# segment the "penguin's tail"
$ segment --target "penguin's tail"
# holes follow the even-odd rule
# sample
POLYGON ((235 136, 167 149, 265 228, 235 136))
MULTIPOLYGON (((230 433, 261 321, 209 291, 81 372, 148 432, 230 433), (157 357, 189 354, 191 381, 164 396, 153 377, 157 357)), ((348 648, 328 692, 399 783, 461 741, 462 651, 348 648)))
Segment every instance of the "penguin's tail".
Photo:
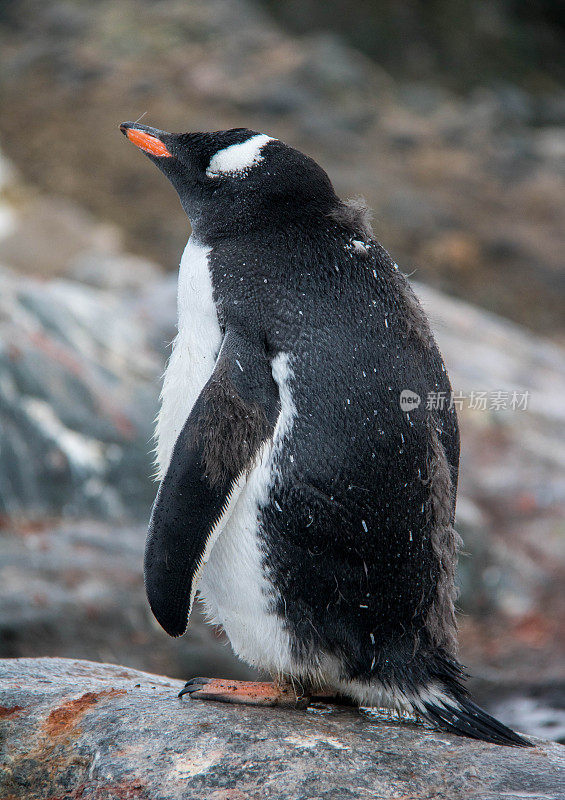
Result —
POLYGON ((451 680, 446 688, 438 684, 432 684, 416 693, 409 702, 416 714, 440 729, 463 736, 501 745, 525 747, 535 746, 530 742, 477 706, 469 697, 466 689, 458 682, 451 680))

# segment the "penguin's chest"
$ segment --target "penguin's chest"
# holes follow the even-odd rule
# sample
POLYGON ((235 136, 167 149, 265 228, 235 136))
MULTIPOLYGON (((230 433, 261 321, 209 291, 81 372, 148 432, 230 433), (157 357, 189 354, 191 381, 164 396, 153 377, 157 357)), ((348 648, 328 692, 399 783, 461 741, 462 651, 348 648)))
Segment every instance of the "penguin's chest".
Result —
MULTIPOLYGON (((290 669, 290 648, 287 634, 273 608, 274 593, 264 571, 264 554, 258 533, 260 508, 266 501, 273 476, 274 445, 263 452, 260 460, 250 475, 226 525, 214 546, 202 574, 199 591, 211 619, 223 626, 236 653, 249 663, 284 673, 290 669)), ((201 246, 191 236, 184 251, 179 271, 178 304, 179 324, 170 359, 166 370, 161 397, 161 407, 157 422, 157 460, 160 479, 166 473, 175 443, 199 394, 212 374, 222 338, 215 305, 209 267, 209 249, 201 246)))
POLYGON ((200 392, 212 374, 222 338, 215 305, 209 267, 210 249, 199 245, 192 236, 188 241, 181 260, 178 284, 178 333, 173 343, 173 349, 166 369, 161 396, 161 406, 156 428, 158 469, 160 479, 166 473, 175 443, 200 392))

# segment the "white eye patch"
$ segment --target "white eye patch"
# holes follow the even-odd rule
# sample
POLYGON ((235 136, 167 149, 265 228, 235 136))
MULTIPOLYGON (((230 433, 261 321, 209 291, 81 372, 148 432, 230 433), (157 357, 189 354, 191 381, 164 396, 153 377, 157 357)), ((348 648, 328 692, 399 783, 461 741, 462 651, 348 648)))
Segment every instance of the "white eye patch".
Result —
POLYGON ((234 175, 245 172, 263 160, 261 153, 263 146, 269 142, 274 140, 269 136, 262 134, 258 134, 241 143, 232 145, 220 150, 214 154, 206 171, 207 176, 212 177, 216 177, 223 174, 234 175))

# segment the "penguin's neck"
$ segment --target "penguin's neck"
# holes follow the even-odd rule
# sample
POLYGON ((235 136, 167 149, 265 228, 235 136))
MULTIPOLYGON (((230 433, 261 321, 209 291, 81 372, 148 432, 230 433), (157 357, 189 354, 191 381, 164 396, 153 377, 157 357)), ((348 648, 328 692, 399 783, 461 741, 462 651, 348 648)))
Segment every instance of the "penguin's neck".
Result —
POLYGON ((213 295, 213 290, 209 263, 210 247, 201 245, 195 237, 191 234, 181 258, 179 272, 177 294, 178 334, 212 321, 218 322, 213 295))

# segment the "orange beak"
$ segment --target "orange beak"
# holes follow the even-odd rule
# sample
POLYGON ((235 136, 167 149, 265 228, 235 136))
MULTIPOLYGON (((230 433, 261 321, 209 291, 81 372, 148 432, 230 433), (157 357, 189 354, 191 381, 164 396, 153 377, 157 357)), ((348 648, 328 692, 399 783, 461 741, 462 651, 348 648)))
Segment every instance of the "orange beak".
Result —
POLYGON ((157 138, 145 132, 130 128, 125 131, 129 140, 138 147, 151 155, 163 157, 172 157, 172 155, 164 144, 157 138))

